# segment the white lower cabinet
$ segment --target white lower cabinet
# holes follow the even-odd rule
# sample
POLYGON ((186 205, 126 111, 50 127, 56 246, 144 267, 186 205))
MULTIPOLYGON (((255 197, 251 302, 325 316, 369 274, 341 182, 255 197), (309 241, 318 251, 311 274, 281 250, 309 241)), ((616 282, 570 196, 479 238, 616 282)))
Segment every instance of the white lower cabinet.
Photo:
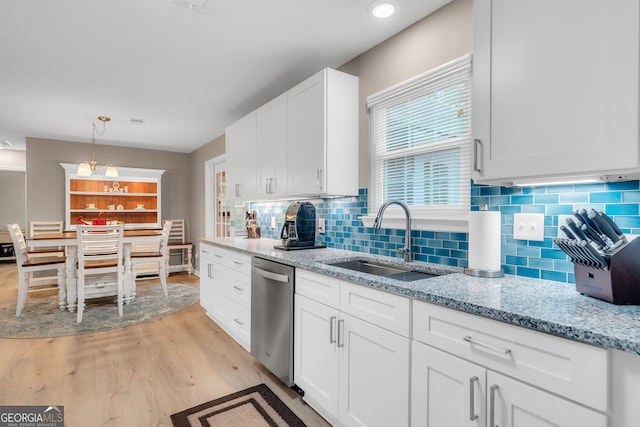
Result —
POLYGON ((420 301, 413 301, 413 322, 411 408, 412 427, 434 426, 546 427, 607 427, 607 419, 609 379, 607 350, 595 346, 579 343, 420 301))
POLYGON ((250 323, 251 281, 250 276, 251 260, 249 256, 215 246, 201 243, 200 248, 200 298, 201 306, 207 310, 207 315, 248 351, 250 350, 250 323))
MULTIPOLYGON (((385 305, 390 306, 398 302, 405 307, 394 311, 410 310, 410 300, 387 293, 298 270, 295 283, 305 283, 305 287, 297 290, 295 299, 294 344, 294 376, 296 385, 305 391, 304 399, 334 425, 349 426, 404 426, 409 424, 409 367, 410 345, 409 338, 390 331, 370 321, 357 317, 339 309, 345 306, 348 311, 354 304, 364 311, 365 306, 374 307, 389 296, 392 302, 385 305), (330 306, 307 297, 318 294, 312 289, 316 285, 326 289, 334 287, 352 289, 348 292, 341 292, 339 307, 330 306), (345 301, 342 295, 351 295, 350 301, 345 301), (362 295, 357 292, 358 288, 362 290, 362 295)), ((371 310, 372 317, 376 317, 379 312, 371 310)))
POLYGON ((421 343, 414 341, 412 347, 411 425, 435 427, 440 426, 458 426, 543 427, 550 426, 581 427, 607 427, 607 419, 605 415, 544 391, 421 343))

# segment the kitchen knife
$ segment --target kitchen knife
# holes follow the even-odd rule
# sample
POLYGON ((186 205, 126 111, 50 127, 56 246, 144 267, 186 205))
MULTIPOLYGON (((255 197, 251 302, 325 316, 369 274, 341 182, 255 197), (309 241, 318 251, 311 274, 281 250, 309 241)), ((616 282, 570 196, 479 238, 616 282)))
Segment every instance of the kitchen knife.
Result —
POLYGON ((608 270, 608 263, 606 259, 596 251, 593 247, 589 245, 584 242, 586 244, 582 245, 581 245, 584 249, 584 250, 590 254, 591 258, 595 260, 598 265, 595 267, 604 270, 608 270))
POLYGON ((564 233, 567 238, 572 240, 577 238, 571 233, 571 232, 568 228, 563 225, 561 225, 560 228, 560 230, 564 233))
POLYGON ((604 250, 608 248, 607 244, 598 234, 593 228, 589 227, 583 223, 581 228, 594 246, 598 250, 604 250))
POLYGON ((588 227, 593 229, 596 233, 600 235, 602 233, 597 226, 588 216, 586 209, 582 208, 584 209, 576 210, 573 214, 578 218, 588 227))
POLYGON ((598 212, 599 217, 600 216, 609 224, 616 234, 620 236, 624 236, 624 235, 615 222, 607 215, 603 212, 602 211, 598 212))
POLYGON ((588 215, 591 220, 596 223, 598 227, 602 232, 605 235, 611 240, 614 244, 620 240, 620 236, 616 233, 606 220, 601 216, 593 209, 591 209, 588 215))
POLYGON ((566 221, 568 227, 572 233, 573 233, 577 240, 588 240, 588 238, 584 233, 577 225, 575 221, 571 218, 567 218, 566 221))
POLYGON ((569 241, 568 239, 560 238, 556 238, 552 241, 570 258, 570 261, 574 263, 580 264, 582 263, 578 260, 574 250, 568 246, 567 242, 569 241))

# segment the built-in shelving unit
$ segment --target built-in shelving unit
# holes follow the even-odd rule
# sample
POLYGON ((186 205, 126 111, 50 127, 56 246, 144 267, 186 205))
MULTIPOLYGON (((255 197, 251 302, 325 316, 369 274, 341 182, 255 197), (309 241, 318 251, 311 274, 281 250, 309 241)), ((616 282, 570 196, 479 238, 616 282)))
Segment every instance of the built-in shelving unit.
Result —
POLYGON ((77 164, 60 164, 65 170, 65 224, 67 229, 74 229, 76 225, 80 223, 79 218, 89 222, 94 219, 101 213, 107 221, 123 221, 126 228, 161 227, 161 177, 165 170, 154 169, 118 168, 119 176, 115 178, 107 177, 98 173, 89 177, 81 177, 76 174, 77 170, 77 164))

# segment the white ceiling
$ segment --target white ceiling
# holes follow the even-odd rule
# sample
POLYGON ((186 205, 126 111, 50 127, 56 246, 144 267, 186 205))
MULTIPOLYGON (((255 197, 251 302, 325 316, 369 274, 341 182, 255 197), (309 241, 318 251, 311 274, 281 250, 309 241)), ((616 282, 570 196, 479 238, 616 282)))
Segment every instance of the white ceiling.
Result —
POLYGON ((26 137, 48 138, 90 143, 92 123, 99 114, 112 117, 103 136, 97 137, 97 143, 189 153, 224 133, 226 126, 326 66, 338 67, 436 10, 451 0, 395 0, 399 12, 384 21, 367 15, 371 0, 196 0, 205 3, 204 9, 190 8, 180 0, 1 0, 0 5, 0 140, 10 140, 17 149, 24 149, 26 137), (133 123, 131 119, 144 120, 142 124, 133 123))

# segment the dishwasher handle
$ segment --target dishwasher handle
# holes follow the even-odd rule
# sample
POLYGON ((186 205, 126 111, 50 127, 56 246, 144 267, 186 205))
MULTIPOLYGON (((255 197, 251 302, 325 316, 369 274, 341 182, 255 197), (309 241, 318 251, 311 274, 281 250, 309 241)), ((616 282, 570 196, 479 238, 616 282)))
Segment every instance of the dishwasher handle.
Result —
POLYGON ((290 282, 289 281, 289 276, 275 273, 268 271, 264 270, 254 266, 253 271, 258 275, 265 278, 279 282, 286 283, 290 282))

